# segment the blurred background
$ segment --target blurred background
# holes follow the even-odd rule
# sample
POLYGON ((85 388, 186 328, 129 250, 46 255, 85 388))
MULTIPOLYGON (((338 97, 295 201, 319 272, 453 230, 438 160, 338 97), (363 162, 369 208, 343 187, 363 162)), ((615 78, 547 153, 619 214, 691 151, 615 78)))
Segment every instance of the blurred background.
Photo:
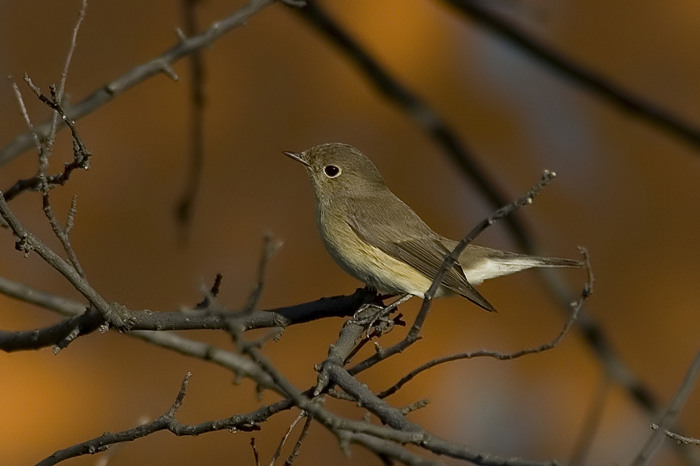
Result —
MULTIPOLYGON (((350 61, 291 9, 276 3, 205 50, 205 170, 187 241, 183 243, 173 214, 189 171, 189 67, 185 60, 174 65, 179 81, 160 75, 142 83, 78 122, 82 138, 94 155, 89 172, 76 172, 68 186, 52 192, 56 213, 64 219, 72 194, 78 195, 78 212, 72 242, 91 283, 104 297, 135 309, 172 310, 195 304, 219 271, 224 276, 220 301, 235 310, 243 306, 253 286, 264 232, 285 242, 269 269, 260 308, 278 307, 351 292, 360 284, 337 267, 323 249, 315 229, 312 193, 304 170, 280 153, 331 141, 354 144, 374 160, 392 190, 439 232, 457 240, 494 209, 415 121, 382 98, 350 61)), ((585 311, 598 321, 623 361, 665 408, 671 400, 700 345, 699 149, 623 112, 559 76, 440 1, 410 0, 323 1, 319 4, 400 81, 444 117, 509 200, 523 194, 547 168, 560 175, 533 204, 517 213, 543 254, 576 258, 579 244, 589 249, 597 283, 585 311)), ((194 424, 249 411, 278 398, 267 392, 258 401, 252 382, 236 384, 228 371, 111 332, 83 337, 55 357, 50 349, 0 355, 0 465, 31 464, 67 446, 159 416, 169 408, 187 371, 194 373, 179 419, 194 424)), ((388 401, 400 407, 428 397, 432 403, 409 417, 439 435, 487 453, 569 461, 594 406, 604 405, 586 464, 628 464, 650 435, 650 419, 618 385, 611 383, 578 331, 571 332, 555 350, 509 362, 474 360, 446 364, 416 378, 388 401)), ((697 1, 656 2, 569 0, 489 1, 503 15, 565 55, 695 126, 700 126, 700 34, 697 1)), ((415 366, 438 356, 486 348, 506 352, 541 344, 556 336, 567 317, 533 271, 487 282, 479 289, 500 311, 490 315, 462 298, 436 301, 418 344, 360 379, 382 391, 415 366)), ((175 29, 184 24, 180 2, 89 2, 65 88, 73 103, 135 66, 157 56, 176 43, 175 29)), ((21 81, 25 71, 44 92, 58 81, 80 6, 79 0, 0 2, 0 74, 17 81, 35 124, 50 116, 21 81)), ((297 411, 280 414, 255 434, 221 432, 184 439, 163 432, 122 446, 111 454, 110 464, 254 464, 249 438, 254 436, 263 461, 268 461, 297 411)), ((299 389, 315 383, 314 365, 322 360, 344 321, 334 318, 288 328, 281 339, 263 350, 299 389)), ((15 250, 11 233, 0 231, 0 275, 79 300, 67 282, 34 254, 26 258, 15 250)), ((379 464, 376 458, 353 446, 347 458, 331 434, 314 424, 298 464, 379 464)), ((56 323, 60 316, 0 296, 0 328, 26 330, 56 323)), ((0 147, 27 130, 10 83, 0 85, 0 147)), ((19 220, 50 244, 56 245, 42 212, 40 195, 28 192, 10 203, 19 220)), ((0 190, 36 173, 37 155, 31 150, 0 168, 0 190)), ((208 0, 197 5, 198 21, 202 29, 245 3, 208 0)), ((700 437, 700 395, 696 388, 678 417, 683 433, 700 437)), ((476 242, 508 250, 519 250, 505 224, 496 224, 476 242)), ((58 136, 50 170, 55 173, 73 156, 68 131, 58 136)), ((186 336, 231 349, 231 341, 219 332, 185 332, 186 336)), ((556 272, 570 285, 572 301, 585 281, 581 270, 556 272)), ((667 440, 651 464, 682 464, 667 440)), ((413 300, 401 310, 411 320, 420 302, 413 300)), ((66 464, 94 464, 99 457, 83 457, 66 464)), ((380 341, 386 346, 400 337, 397 331, 380 341)))

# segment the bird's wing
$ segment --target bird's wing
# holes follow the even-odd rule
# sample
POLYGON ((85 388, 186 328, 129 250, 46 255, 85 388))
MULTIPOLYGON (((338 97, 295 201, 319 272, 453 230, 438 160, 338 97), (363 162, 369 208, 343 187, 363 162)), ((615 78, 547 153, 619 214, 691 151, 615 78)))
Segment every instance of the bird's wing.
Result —
MULTIPOLYGON (((432 279, 436 276, 445 258, 451 252, 440 241, 433 238, 414 239, 396 243, 395 255, 390 252, 384 251, 393 256, 397 256, 422 273, 432 279)), ((461 266, 457 262, 444 276, 442 284, 452 291, 461 295, 489 311, 495 311, 495 309, 467 280, 461 266)))
MULTIPOLYGON (((388 191, 389 198, 374 205, 381 205, 382 209, 368 209, 361 211, 352 211, 347 220, 350 226, 363 241, 379 249, 396 259, 405 262, 430 279, 434 279, 445 258, 451 251, 444 243, 455 244, 432 231, 413 210, 388 191)), ((461 295, 487 310, 495 311, 494 307, 468 282, 460 265, 457 263, 445 273, 442 285, 454 292, 461 295)), ((350 205, 362 205, 363 203, 350 203, 350 205)))

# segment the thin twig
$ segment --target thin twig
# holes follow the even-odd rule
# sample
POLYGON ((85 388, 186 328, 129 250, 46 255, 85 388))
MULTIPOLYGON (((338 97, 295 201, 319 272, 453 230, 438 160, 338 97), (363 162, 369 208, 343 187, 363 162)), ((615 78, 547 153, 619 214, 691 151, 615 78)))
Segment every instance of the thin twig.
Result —
POLYGON ((198 303, 194 306, 193 311, 201 311, 210 312, 214 308, 218 307, 215 301, 220 291, 221 284, 223 279, 223 275, 221 273, 217 273, 213 284, 210 288, 204 291, 204 298, 198 303))
MULTIPOLYGON (((193 208, 200 188, 204 157, 204 111, 205 107, 204 68, 203 58, 201 49, 196 49, 189 55, 190 75, 190 111, 189 115, 190 123, 190 165, 185 182, 185 186, 176 205, 176 219, 184 240, 190 227, 193 208)), ((193 36, 198 32, 196 16, 196 6, 201 0, 182 0, 184 23, 184 36, 193 36)))
MULTIPOLYGON (((330 361, 328 365, 328 373, 332 383, 337 385, 356 399, 360 405, 378 417, 382 423, 392 428, 392 432, 413 433, 420 439, 419 445, 426 450, 436 454, 444 455, 473 462, 480 465, 543 465, 555 465, 560 463, 554 461, 540 462, 515 458, 506 458, 475 451, 465 446, 450 442, 428 432, 420 426, 406 419, 401 409, 391 406, 371 392, 367 386, 350 375, 346 369, 330 361)), ((376 436, 385 440, 394 440, 394 433, 390 436, 376 436)), ((376 427, 371 424, 366 424, 369 426, 376 427)))
POLYGON ((76 23, 73 30, 69 47, 61 74, 61 79, 58 87, 57 98, 58 96, 57 102, 62 102, 68 75, 68 70, 70 66, 75 49, 77 45, 77 36, 82 23, 86 16, 87 0, 82 0, 81 7, 76 23))
MULTIPOLYGON (((172 64, 189 55, 194 51, 208 46, 233 29, 243 25, 258 12, 275 3, 275 0, 251 0, 250 2, 227 17, 213 23, 202 33, 178 41, 178 43, 158 56, 147 62, 138 65, 106 84, 93 91, 90 95, 70 108, 67 113, 70 120, 77 120, 93 112, 122 93, 158 74, 165 73, 173 77, 172 64)), ((49 134, 52 119, 35 126, 35 131, 23 134, 0 150, 0 167, 21 154, 33 144, 34 133, 41 139, 45 138, 49 134)))
POLYGON ((700 438, 695 438, 681 435, 666 429, 662 429, 659 425, 655 424, 651 424, 651 428, 656 431, 660 431, 670 439, 680 444, 687 445, 691 445, 700 446, 700 438))
POLYGON ((256 466, 260 466, 260 458, 258 450, 256 444, 255 437, 251 437, 250 443, 254 458, 255 464, 256 466))
POLYGON ((401 408, 401 412, 405 415, 407 415, 412 412, 423 408, 429 405, 431 400, 427 399, 422 399, 408 405, 408 406, 401 408))
POLYGON ((175 416, 184 399, 191 374, 187 373, 182 383, 175 401, 167 412, 151 422, 123 431, 115 433, 106 433, 92 439, 55 452, 50 456, 37 463, 37 466, 49 466, 73 457, 98 453, 114 444, 131 441, 145 437, 159 431, 167 430, 177 436, 196 436, 204 433, 224 430, 249 432, 260 430, 259 424, 265 421, 271 416, 283 410, 289 409, 291 405, 288 401, 277 402, 246 414, 235 415, 229 418, 192 425, 181 424, 175 416))
MULTIPOLYGON (((77 43, 77 37, 81 26, 86 16, 87 0, 82 0, 80 12, 72 33, 69 48, 64 63, 61 75, 61 79, 58 87, 54 95, 54 100, 58 106, 62 105, 68 76, 68 72, 77 43)), ((47 140, 47 150, 45 151, 47 155, 51 153, 56 132, 58 125, 59 112, 55 111, 52 116, 51 122, 51 126, 47 140)), ((62 121, 66 119, 65 114, 60 114, 62 121)))
POLYGON ((59 225, 52 208, 50 200, 50 189, 44 175, 40 175, 42 187, 42 205, 44 213, 55 235, 58 239, 67 255, 70 262, 75 270, 81 277, 86 278, 85 273, 80 264, 78 257, 74 250, 70 241, 69 233, 73 226, 74 222, 74 217, 77 207, 77 198, 74 194, 65 228, 59 225))
POLYGON ((501 361, 512 360, 525 356, 540 353, 554 349, 559 344, 575 323, 581 310, 583 303, 592 292, 593 288, 593 277, 587 253, 583 251, 587 274, 587 281, 578 300, 572 304, 572 311, 569 318, 560 331, 551 341, 534 347, 522 349, 511 353, 505 353, 489 350, 482 350, 464 353, 455 354, 434 359, 414 369, 392 386, 379 394, 379 398, 384 398, 395 393, 407 383, 417 376, 417 375, 438 365, 458 360, 471 359, 481 357, 490 357, 501 361))
POLYGON ((293 450, 287 458, 284 464, 286 466, 291 466, 295 461, 300 453, 303 443, 308 434, 312 419, 312 418, 306 415, 306 419, 293 450))
POLYGON ((349 372, 354 375, 374 365, 380 361, 401 352, 414 343, 419 340, 422 327, 430 308, 434 296, 441 283, 445 274, 456 262, 461 252, 484 230, 499 220, 509 215, 520 207, 530 204, 539 192, 552 181, 556 173, 546 170, 537 184, 530 189, 527 193, 511 203, 501 208, 475 226, 457 245, 451 253, 446 256, 429 289, 425 294, 421 308, 413 324, 406 337, 398 343, 388 348, 379 351, 351 368, 349 372))
POLYGON ((643 466, 648 464, 664 438, 662 434, 673 424, 687 398, 692 391, 693 386, 700 373, 700 351, 698 351, 689 367, 679 388, 673 399, 657 424, 658 428, 653 432, 644 446, 640 451, 632 464, 635 466, 643 466))
POLYGON ((280 441, 276 450, 269 464, 270 466, 274 466, 275 461, 280 457, 283 448, 297 423, 305 416, 303 411, 299 413, 299 414, 290 425, 285 434, 280 441))
POLYGON ((0 191, 0 215, 12 230, 16 238, 15 248, 27 255, 32 252, 36 252, 46 263, 62 274, 75 289, 82 294, 110 325, 123 329, 127 328, 126 315, 125 310, 116 305, 110 305, 88 282, 85 278, 78 273, 72 265, 63 259, 37 237, 27 230, 13 214, 0 191))
POLYGON ((402 443, 415 443, 432 452, 468 460, 481 465, 509 464, 513 465, 558 464, 554 462, 540 463, 520 460, 515 458, 504 458, 473 451, 468 448, 442 439, 429 433, 419 426, 405 419, 400 410, 390 406, 370 392, 366 385, 360 383, 337 364, 330 364, 329 372, 334 382, 350 395, 355 397, 363 406, 378 416, 387 427, 340 418, 326 410, 315 399, 311 399, 294 387, 260 351, 255 345, 246 344, 239 335, 233 334, 234 339, 242 352, 249 355, 253 361, 269 374, 279 391, 292 400, 296 405, 342 438, 343 431, 371 433, 382 439, 398 441, 402 443))
POLYGON ((20 107, 20 111, 32 137, 32 140, 38 153, 42 153, 42 147, 38 136, 35 131, 35 129, 28 114, 26 106, 19 87, 12 77, 7 78, 11 80, 13 89, 18 103, 20 107))
POLYGON ((68 117, 62 106, 57 99, 57 89, 51 85, 51 97, 45 96, 26 74, 25 82, 40 100, 61 116, 62 121, 70 128, 73 141, 73 159, 70 163, 66 163, 62 172, 54 175, 47 175, 49 148, 41 147, 39 153, 39 168, 37 174, 31 178, 19 180, 10 188, 4 194, 6 200, 11 200, 24 191, 45 190, 58 185, 63 185, 68 182, 73 172, 78 169, 85 170, 89 169, 92 154, 87 148, 80 135, 74 120, 68 117))
POLYGON ((268 266, 270 261, 279 250, 283 243, 279 240, 275 240, 270 233, 266 233, 263 237, 263 245, 260 260, 258 266, 258 271, 256 284, 250 295, 248 300, 242 312, 249 313, 255 310, 259 302, 264 285, 268 266))

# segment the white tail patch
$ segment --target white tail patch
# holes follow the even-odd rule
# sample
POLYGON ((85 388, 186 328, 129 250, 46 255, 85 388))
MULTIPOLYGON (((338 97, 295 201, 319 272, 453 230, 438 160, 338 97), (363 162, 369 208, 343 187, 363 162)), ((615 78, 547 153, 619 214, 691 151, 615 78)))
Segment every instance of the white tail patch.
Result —
POLYGON ((463 268, 467 280, 473 285, 479 285, 484 281, 493 278, 514 273, 523 270, 540 266, 552 266, 535 257, 517 256, 515 257, 491 258, 482 259, 468 268, 463 268))

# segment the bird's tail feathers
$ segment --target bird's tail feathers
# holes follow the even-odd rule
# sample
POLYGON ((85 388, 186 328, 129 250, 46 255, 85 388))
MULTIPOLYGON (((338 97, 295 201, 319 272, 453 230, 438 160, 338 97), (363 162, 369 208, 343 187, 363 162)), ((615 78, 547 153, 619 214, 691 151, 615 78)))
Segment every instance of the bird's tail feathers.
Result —
POLYGON ((570 259, 522 255, 513 253, 505 253, 501 251, 495 251, 496 254, 485 256, 472 262, 466 266, 462 264, 466 277, 471 284, 477 285, 488 279, 510 274, 531 268, 544 267, 573 267, 580 268, 584 266, 583 261, 570 259))

